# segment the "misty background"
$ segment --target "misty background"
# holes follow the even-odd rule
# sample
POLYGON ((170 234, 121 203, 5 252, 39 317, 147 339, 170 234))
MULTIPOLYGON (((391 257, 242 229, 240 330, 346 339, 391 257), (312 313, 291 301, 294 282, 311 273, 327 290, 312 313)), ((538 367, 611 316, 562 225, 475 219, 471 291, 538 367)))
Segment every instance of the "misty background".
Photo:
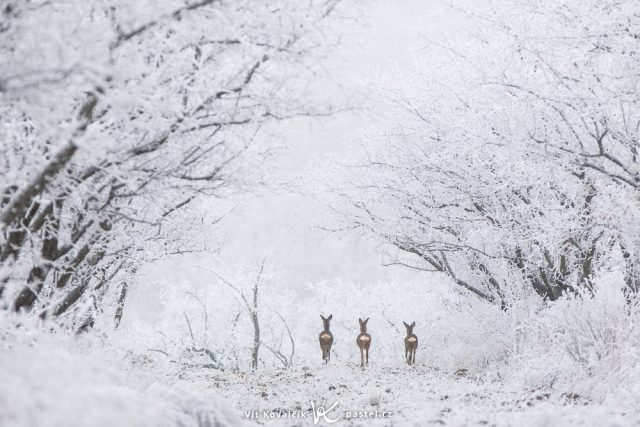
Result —
POLYGON ((326 74, 311 84, 317 92, 329 97, 346 99, 350 109, 319 119, 297 119, 287 123, 277 136, 286 147, 270 166, 269 172, 285 184, 268 188, 258 194, 244 195, 231 201, 211 200, 211 209, 228 212, 211 233, 209 252, 171 256, 143 267, 137 275, 123 317, 123 328, 130 322, 153 322, 162 316, 161 292, 168 287, 197 288, 205 287, 213 278, 199 267, 214 267, 222 264, 241 265, 256 268, 266 255, 269 267, 282 272, 285 288, 307 292, 314 283, 339 278, 362 284, 401 280, 423 287, 439 285, 445 280, 441 275, 415 271, 399 266, 389 265, 395 258, 395 251, 390 247, 363 236, 361 232, 330 232, 335 220, 322 200, 313 196, 314 190, 322 191, 328 165, 345 161, 367 141, 361 135, 376 132, 376 122, 386 117, 369 90, 401 76, 415 66, 415 52, 424 47, 424 41, 416 37, 416 32, 455 31, 455 22, 445 5, 437 0, 384 0, 371 3, 368 11, 348 28, 337 51, 321 61, 326 74))

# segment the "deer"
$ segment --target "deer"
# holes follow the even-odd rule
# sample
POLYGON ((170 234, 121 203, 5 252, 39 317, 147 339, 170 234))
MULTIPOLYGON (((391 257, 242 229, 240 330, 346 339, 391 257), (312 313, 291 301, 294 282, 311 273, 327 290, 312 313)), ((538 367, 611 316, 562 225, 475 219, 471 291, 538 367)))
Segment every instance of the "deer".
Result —
POLYGON ((332 314, 326 318, 320 314, 323 324, 323 331, 320 333, 319 338, 320 346, 322 354, 322 359, 325 363, 329 363, 330 359, 330 354, 331 348, 333 341, 333 336, 330 330, 330 322, 332 318, 332 314))
POLYGON ((415 321, 410 325, 403 321, 407 334, 404 341, 405 343, 405 358, 408 364, 411 365, 415 363, 415 355, 418 344, 418 338, 413 332, 415 325, 415 321))
POLYGON ((356 342, 360 350, 361 358, 361 367, 368 366, 368 360, 369 350, 371 343, 371 336, 367 332, 367 323, 370 318, 363 320, 359 318, 360 329, 360 333, 357 338, 356 342))

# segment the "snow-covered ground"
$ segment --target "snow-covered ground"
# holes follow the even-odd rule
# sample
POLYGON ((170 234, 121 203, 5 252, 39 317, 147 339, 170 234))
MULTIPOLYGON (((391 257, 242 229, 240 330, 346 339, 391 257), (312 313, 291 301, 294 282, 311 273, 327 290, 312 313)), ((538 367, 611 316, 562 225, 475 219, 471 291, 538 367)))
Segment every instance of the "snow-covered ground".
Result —
MULTIPOLYGON (((251 352, 252 335, 240 335, 233 349, 211 346, 221 356, 233 350, 239 354, 242 364, 224 364, 224 370, 203 367, 208 357, 199 353, 202 360, 190 353, 192 339, 187 331, 175 336, 176 346, 162 347, 158 338, 169 338, 169 324, 160 322, 150 329, 129 324, 119 330, 101 329, 78 336, 49 323, 6 313, 0 314, 0 426, 217 426, 258 425, 291 426, 326 425, 337 419, 335 425, 422 426, 426 425, 565 426, 640 426, 638 330, 634 319, 638 318, 612 280, 602 280, 600 290, 591 297, 566 300, 532 310, 529 303, 503 311, 493 306, 469 305, 468 297, 432 294, 402 294, 424 308, 425 318, 414 312, 420 339, 416 365, 409 367, 402 361, 402 336, 383 319, 400 317, 400 312, 377 313, 372 305, 370 331, 374 339, 369 367, 361 369, 355 341, 356 330, 347 328, 352 301, 364 300, 364 291, 373 300, 380 300, 381 287, 371 286, 358 292, 342 282, 325 302, 335 308, 332 329, 335 339, 331 363, 323 366, 317 341, 320 318, 310 314, 312 307, 301 302, 302 311, 293 313, 296 350, 291 369, 277 368, 278 362, 263 348, 259 368, 253 373, 246 358, 251 352)), ((196 339, 196 345, 235 342, 224 338, 220 326, 207 339, 196 339)), ((199 338, 203 326, 194 312, 191 333, 199 338)), ((174 303, 186 310, 190 309, 179 298, 174 303)), ((402 308, 409 304, 400 300, 394 307, 402 308)), ((180 324, 175 323, 172 332, 180 331, 180 324)))
POLYGON ((230 426, 243 424, 240 416, 220 398, 219 393, 207 390, 201 383, 182 381, 154 365, 146 358, 109 344, 103 337, 82 337, 78 339, 61 332, 50 331, 31 325, 27 327, 0 319, 0 427, 45 427, 74 426, 82 427, 143 426, 230 426))
POLYGON ((490 382, 472 378, 460 372, 442 372, 436 368, 418 364, 408 367, 399 363, 393 366, 373 363, 364 371, 356 364, 287 370, 272 370, 246 375, 215 375, 191 372, 190 376, 216 390, 236 405, 241 416, 260 424, 293 426, 314 424, 314 408, 321 406, 327 410, 326 418, 320 417, 320 424, 327 424, 326 420, 340 419, 336 425, 422 426, 427 425, 463 426, 468 425, 529 426, 591 425, 605 426, 637 425, 640 421, 640 415, 627 412, 614 406, 593 403, 575 394, 564 395, 546 390, 518 389, 502 382, 490 382))
POLYGON ((616 426, 639 425, 640 412, 625 399, 624 405, 616 405, 614 393, 609 400, 596 402, 576 394, 550 389, 527 389, 508 381, 492 380, 468 371, 446 371, 420 361, 422 354, 418 353, 418 363, 411 368, 402 363, 376 360, 374 353, 369 367, 362 369, 356 361, 332 361, 329 365, 283 369, 261 369, 256 372, 237 373, 179 367, 123 348, 104 337, 86 336, 78 338, 37 328, 5 328, 0 340, 0 426, 211 426, 268 425, 288 426, 327 425, 421 426, 432 425, 560 426, 565 425, 616 426))

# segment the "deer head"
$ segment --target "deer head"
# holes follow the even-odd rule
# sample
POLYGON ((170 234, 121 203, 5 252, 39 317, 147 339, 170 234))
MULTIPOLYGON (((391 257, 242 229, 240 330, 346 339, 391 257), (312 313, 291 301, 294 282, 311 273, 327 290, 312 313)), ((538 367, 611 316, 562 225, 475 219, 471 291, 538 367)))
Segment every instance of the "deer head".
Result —
POLYGON ((329 331, 330 327, 330 322, 332 318, 332 314, 325 318, 324 316, 320 315, 321 318, 323 322, 324 330, 325 331, 329 331))
POLYGON ((415 326, 415 321, 410 325, 403 321, 403 323, 406 329, 407 335, 408 336, 412 334, 413 334, 413 330, 415 326))
POLYGON ((370 318, 368 318, 363 321, 363 320, 359 318, 360 329, 361 333, 366 333, 367 331, 367 323, 369 319, 370 318))

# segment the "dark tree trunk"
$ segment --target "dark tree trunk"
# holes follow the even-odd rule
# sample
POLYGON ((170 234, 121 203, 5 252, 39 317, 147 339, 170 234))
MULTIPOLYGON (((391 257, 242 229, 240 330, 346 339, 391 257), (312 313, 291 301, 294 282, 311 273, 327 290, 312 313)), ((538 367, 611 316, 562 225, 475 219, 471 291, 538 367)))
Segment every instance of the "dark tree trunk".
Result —
POLYGON ((118 328, 123 316, 124 306, 128 290, 128 283, 125 281, 123 281, 117 303, 116 312, 114 318, 115 324, 115 328, 118 328))

